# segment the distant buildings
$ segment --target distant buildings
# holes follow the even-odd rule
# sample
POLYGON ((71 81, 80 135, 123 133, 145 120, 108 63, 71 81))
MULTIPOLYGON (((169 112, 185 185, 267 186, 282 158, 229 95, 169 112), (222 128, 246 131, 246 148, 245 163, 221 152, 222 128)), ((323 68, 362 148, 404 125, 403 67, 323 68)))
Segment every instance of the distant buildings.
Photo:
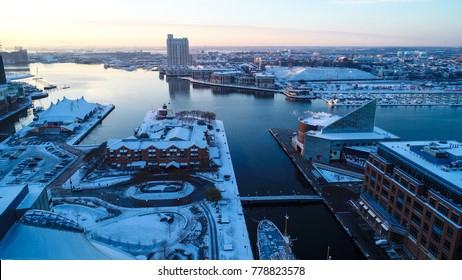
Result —
POLYGON ((253 73, 249 74, 245 73, 241 70, 237 70, 236 68, 198 68, 192 68, 192 78, 201 81, 209 82, 214 84, 221 85, 233 85, 251 87, 256 87, 261 88, 272 89, 276 88, 275 81, 275 76, 267 74, 259 73, 253 73))
POLYGON ((0 55, 3 56, 4 62, 7 65, 21 65, 28 64, 29 60, 27 50, 20 47, 16 47, 14 51, 10 52, 0 52, 0 55))
POLYGON ((359 211, 372 227, 396 249, 401 249, 409 258, 422 259, 462 259, 462 143, 454 141, 415 141, 411 142, 395 142, 379 143, 377 152, 371 153, 367 161, 364 182, 364 186, 359 203, 359 211))
POLYGON ((112 167, 122 169, 157 169, 182 168, 209 167, 209 146, 210 140, 208 134, 209 129, 203 120, 198 120, 191 116, 184 116, 184 119, 176 118, 172 110, 165 105, 156 111, 149 111, 146 116, 143 122, 137 131, 135 136, 123 139, 109 139, 107 145, 107 157, 109 162, 112 167))
POLYGON ((189 43, 187 38, 173 38, 173 34, 167 34, 167 64, 169 67, 176 66, 188 66, 192 65, 192 58, 189 52, 189 43))
POLYGON ((327 163, 340 160, 342 151, 346 148, 354 148, 363 150, 365 159, 370 149, 376 142, 385 141, 398 141, 400 138, 375 126, 375 115, 377 104, 377 100, 373 100, 343 117, 334 116, 327 113, 317 113, 310 117, 301 117, 299 118, 297 135, 292 140, 293 145, 303 156, 306 160, 327 163))

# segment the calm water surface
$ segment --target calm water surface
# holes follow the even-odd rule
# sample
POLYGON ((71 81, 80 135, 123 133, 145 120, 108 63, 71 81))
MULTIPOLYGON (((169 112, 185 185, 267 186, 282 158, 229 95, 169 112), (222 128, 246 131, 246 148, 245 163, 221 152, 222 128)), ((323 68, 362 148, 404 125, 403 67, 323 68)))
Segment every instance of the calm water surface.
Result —
MULTIPOLYGON (((282 95, 240 93, 230 90, 219 90, 193 87, 187 82, 175 79, 160 80, 157 72, 136 71, 132 72, 110 69, 104 69, 102 65, 52 64, 31 64, 31 69, 39 68, 39 75, 45 79, 37 82, 39 86, 46 82, 57 84, 60 88, 64 84, 71 85, 69 89, 51 91, 48 98, 36 101, 34 105, 40 105, 47 109, 50 103, 65 96, 71 99, 83 97, 88 101, 115 105, 116 109, 84 140, 83 144, 101 143, 110 138, 129 137, 141 122, 146 112, 169 102, 176 111, 197 109, 212 111, 224 122, 239 188, 241 195, 292 193, 313 194, 313 191, 267 130, 272 127, 296 129, 298 116, 309 111, 328 111, 342 116, 353 108, 341 108, 329 109, 323 101, 314 101, 310 103, 287 101, 282 95)), ((297 238, 294 244, 294 252, 299 259, 325 259, 329 245, 333 259, 359 259, 363 256, 322 203, 303 206, 289 207, 261 207, 246 209, 247 224, 253 246, 255 250, 257 221, 265 217, 272 219, 282 230, 284 225, 284 215, 289 214, 289 231, 292 237, 297 238)), ((444 139, 453 139, 462 141, 462 108, 424 107, 386 107, 377 109, 376 122, 378 126, 400 136, 403 140, 444 139)))

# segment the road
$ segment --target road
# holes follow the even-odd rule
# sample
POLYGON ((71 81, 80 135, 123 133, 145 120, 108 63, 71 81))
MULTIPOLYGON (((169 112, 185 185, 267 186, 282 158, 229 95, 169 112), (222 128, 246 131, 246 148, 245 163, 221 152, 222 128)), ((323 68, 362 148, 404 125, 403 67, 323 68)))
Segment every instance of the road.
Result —
POLYGON ((209 222, 210 228, 211 258, 213 260, 219 260, 218 247, 217 233, 216 224, 214 219, 208 207, 202 203, 201 202, 201 207, 203 208, 205 215, 206 215, 209 222))

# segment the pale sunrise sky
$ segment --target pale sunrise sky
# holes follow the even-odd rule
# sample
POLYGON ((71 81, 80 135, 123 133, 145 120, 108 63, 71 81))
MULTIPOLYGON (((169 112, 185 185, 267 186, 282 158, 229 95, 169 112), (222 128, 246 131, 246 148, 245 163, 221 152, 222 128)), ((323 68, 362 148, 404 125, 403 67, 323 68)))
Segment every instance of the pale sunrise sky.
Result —
POLYGON ((0 6, 0 42, 4 49, 20 46, 30 49, 45 47, 159 47, 166 45, 166 35, 171 32, 176 37, 188 37, 191 46, 403 46, 462 46, 462 0, 263 0, 162 0, 113 0, 109 1, 93 0, 65 1, 61 0, 22 0, 20 1, 4 1, 0 6))

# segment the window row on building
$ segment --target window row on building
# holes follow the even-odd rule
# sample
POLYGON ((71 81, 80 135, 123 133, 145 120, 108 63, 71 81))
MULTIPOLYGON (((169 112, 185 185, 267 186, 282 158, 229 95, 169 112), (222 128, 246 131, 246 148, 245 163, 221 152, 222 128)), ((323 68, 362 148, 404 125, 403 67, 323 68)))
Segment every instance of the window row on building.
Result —
POLYGON ((209 165, 209 154, 207 148, 201 148, 194 145, 187 147, 178 147, 172 144, 171 146, 165 147, 165 143, 162 143, 163 147, 157 147, 154 141, 149 145, 146 144, 140 145, 143 140, 135 140, 124 139, 114 143, 108 143, 106 153, 108 161, 111 166, 119 168, 147 168, 162 167, 167 168, 171 166, 176 167, 188 168, 196 166, 204 167, 209 165))
MULTIPOLYGON (((395 166, 392 161, 397 162, 398 158, 404 163, 405 158, 395 154, 390 157, 391 153, 382 153, 386 146, 379 144, 379 153, 371 153, 366 163, 363 192, 360 201, 361 208, 360 212, 370 225, 396 248, 403 248, 408 254, 410 258, 421 259, 462 259, 462 236, 461 205, 425 183, 426 180, 421 181, 403 170, 403 165, 395 166), (380 156, 384 154, 386 158, 380 156)), ((420 172, 425 177, 435 176, 435 174, 420 172)), ((414 169, 409 162, 407 168, 414 169)))

